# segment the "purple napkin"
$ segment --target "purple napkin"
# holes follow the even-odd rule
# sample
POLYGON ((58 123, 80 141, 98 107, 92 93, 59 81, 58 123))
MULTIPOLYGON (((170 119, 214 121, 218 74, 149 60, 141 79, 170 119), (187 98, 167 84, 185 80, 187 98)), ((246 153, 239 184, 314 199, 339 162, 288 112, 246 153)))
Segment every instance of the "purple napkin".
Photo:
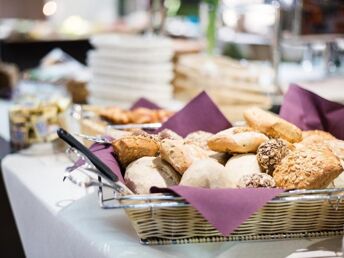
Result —
POLYGON ((188 134, 195 131, 200 130, 207 131, 212 133, 216 133, 221 130, 231 127, 230 123, 207 94, 207 93, 203 91, 186 105, 186 106, 167 120, 158 131, 158 132, 164 129, 170 129, 174 131, 180 135, 184 137, 188 134))
POLYGON ((104 145, 105 144, 94 143, 90 148, 90 149, 93 153, 94 154, 113 171, 121 182, 124 183, 124 181, 119 164, 115 158, 112 146, 110 144, 104 145))
MULTIPOLYGON (((210 189, 182 186, 173 186, 169 188, 173 192, 183 197, 196 209, 200 212, 207 221, 211 224, 221 233, 226 236, 230 234, 253 214, 265 205, 269 201, 285 190, 281 189, 273 188, 257 188, 235 189, 210 189)), ((160 189, 154 186, 150 191, 154 193, 161 192, 167 192, 163 189, 160 189)))
POLYGON ((281 109, 280 114, 281 117, 294 124, 303 130, 313 130, 317 129, 327 131, 334 135, 337 138, 344 140, 344 105, 327 100, 315 94, 296 85, 291 85, 288 90, 284 98, 281 109))
POLYGON ((161 107, 160 107, 154 103, 144 98, 141 98, 135 102, 130 109, 132 110, 138 108, 142 107, 150 109, 161 109, 161 107))

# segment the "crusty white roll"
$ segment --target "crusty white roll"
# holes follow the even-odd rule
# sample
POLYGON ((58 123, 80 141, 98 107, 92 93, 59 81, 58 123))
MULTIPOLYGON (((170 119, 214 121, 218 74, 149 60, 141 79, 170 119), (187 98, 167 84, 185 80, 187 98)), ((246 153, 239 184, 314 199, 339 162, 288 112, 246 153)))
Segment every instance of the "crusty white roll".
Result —
POLYGON ((268 140, 268 137, 261 133, 253 130, 247 127, 233 127, 228 129, 221 131, 208 139, 208 145, 211 150, 219 152, 234 153, 243 153, 256 152, 260 144, 268 140))
POLYGON ((234 186, 227 174, 224 167, 215 160, 208 158, 210 159, 199 160, 194 162, 184 173, 180 182, 180 185, 208 188, 233 188, 234 186))
POLYGON ((239 184, 239 180, 245 175, 248 175, 256 173, 261 173, 260 167, 259 165, 255 154, 240 154, 234 156, 227 161, 225 168, 227 173, 230 181, 237 185, 239 184))
POLYGON ((173 185, 177 185, 180 180, 180 176, 168 163, 164 162, 161 158, 157 157, 143 157, 139 159, 130 163, 126 169, 125 175, 124 179, 126 184, 134 193, 139 194, 149 194, 151 186, 163 187, 167 187, 173 185))

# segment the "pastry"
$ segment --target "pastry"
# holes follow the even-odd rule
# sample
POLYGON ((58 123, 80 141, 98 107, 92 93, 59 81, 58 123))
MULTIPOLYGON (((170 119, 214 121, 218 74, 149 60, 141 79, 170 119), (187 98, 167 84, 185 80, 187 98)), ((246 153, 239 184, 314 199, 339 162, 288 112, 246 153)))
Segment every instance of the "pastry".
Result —
POLYGON ((180 176, 170 165, 163 161, 158 157, 143 157, 133 162, 127 167, 124 179, 126 184, 130 190, 137 194, 149 194, 151 186, 163 187, 162 188, 178 184, 180 180, 180 176))
POLYGON ((128 112, 126 112, 120 108, 114 107, 107 107, 109 108, 104 108, 99 110, 99 116, 105 120, 111 123, 116 124, 126 124, 130 123, 130 119, 127 113, 128 112))
POLYGON ((281 161, 289 152, 289 150, 288 146, 283 140, 277 139, 271 139, 260 145, 257 151, 257 160, 263 172, 268 173, 266 174, 272 175, 272 174, 276 167, 281 161))
POLYGON ((159 109, 137 108, 133 110, 127 110, 116 107, 109 107, 98 110, 98 114, 104 119, 114 124, 121 124, 136 123, 134 124, 151 123, 162 122, 166 121, 169 117, 173 115, 173 112, 167 110, 159 109))
POLYGON ((292 143, 299 142, 302 140, 302 133, 299 128, 283 119, 272 113, 258 108, 250 108, 244 112, 244 118, 247 124, 251 127, 271 137, 276 138, 281 138, 288 141, 292 143))
POLYGON ((214 151, 220 152, 235 153, 243 153, 256 152, 259 145, 268 140, 268 137, 263 134, 259 132, 254 131, 250 128, 246 127, 234 127, 221 131, 208 139, 208 144, 209 148, 214 151))
POLYGON ((239 180, 237 184, 237 187, 240 188, 256 188, 260 187, 271 188, 275 187, 275 182, 273 178, 269 175, 264 173, 253 173, 255 174, 250 174, 242 176, 239 180))
POLYGON ((227 175, 225 168, 220 164, 212 159, 205 159, 201 160, 196 160, 184 173, 180 182, 180 185, 184 185, 188 186, 208 188, 233 188, 234 186, 230 179, 227 175))
POLYGON ((137 135, 133 135, 125 137, 113 141, 112 144, 114 151, 120 162, 123 167, 127 166, 131 162, 145 156, 157 156, 159 149, 159 145, 157 141, 151 136, 137 135))
POLYGON ((299 148, 289 153, 276 168, 273 174, 277 187, 288 189, 314 189, 325 188, 341 173, 343 169, 339 160, 326 145, 310 145, 303 148, 299 148))
POLYGON ((242 176, 257 173, 261 173, 261 171, 255 154, 240 154, 234 156, 227 161, 225 168, 227 173, 230 181, 236 186, 241 178, 242 176))
POLYGON ((161 142, 160 152, 161 158, 170 164, 177 171, 182 174, 186 171, 195 160, 204 159, 208 158, 206 151, 197 146, 193 144, 188 144, 181 140, 174 140, 166 139, 161 142))

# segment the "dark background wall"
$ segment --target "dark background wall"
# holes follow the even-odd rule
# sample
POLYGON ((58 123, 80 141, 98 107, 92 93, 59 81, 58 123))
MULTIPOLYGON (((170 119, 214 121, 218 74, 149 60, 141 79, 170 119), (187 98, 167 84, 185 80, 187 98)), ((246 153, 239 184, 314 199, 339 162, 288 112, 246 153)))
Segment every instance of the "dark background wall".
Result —
MULTIPOLYGON (((3 180, 2 172, 0 167, 0 223, 1 227, 0 232, 0 257, 13 258, 20 258, 25 257, 23 249, 20 240, 19 236, 12 213, 6 191, 3 180)), ((10 153, 10 147, 9 143, 0 137, 0 163, 4 156, 10 153)))

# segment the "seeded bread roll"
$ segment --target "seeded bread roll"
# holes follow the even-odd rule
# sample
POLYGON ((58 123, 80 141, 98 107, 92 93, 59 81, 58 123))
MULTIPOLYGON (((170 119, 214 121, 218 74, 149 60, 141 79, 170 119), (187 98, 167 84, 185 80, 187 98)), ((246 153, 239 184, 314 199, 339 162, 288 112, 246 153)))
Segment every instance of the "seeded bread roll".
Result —
POLYGON ((208 132, 202 131, 201 130, 199 131, 193 132, 189 134, 185 137, 185 142, 194 144, 206 150, 209 150, 208 144, 208 140, 213 134, 208 132))
POLYGON ((239 179, 237 186, 239 188, 258 188, 260 187, 271 188, 275 187, 275 182, 273 178, 269 175, 264 173, 255 173, 253 174, 245 175, 239 179))
POLYGON ((292 143, 300 142, 302 139, 302 133, 299 128, 283 119, 272 113, 258 108, 250 108, 244 112, 244 118, 247 124, 251 127, 271 137, 276 138, 281 138, 288 141, 292 143))
POLYGON ((299 148, 289 153, 276 168, 273 174, 277 187, 288 189, 313 189, 326 188, 330 182, 334 180, 343 170, 340 161, 327 146, 321 145, 310 145, 304 148, 299 148))
POLYGON ((308 131, 303 131, 302 133, 303 139, 299 144, 303 145, 307 145, 322 144, 326 141, 331 140, 336 140, 336 138, 329 133, 319 130, 312 130, 308 131))
POLYGON ((125 137, 114 141, 113 140, 112 144, 114 151, 118 158, 122 166, 126 167, 130 163, 133 161, 145 156, 157 156, 159 149, 159 145, 157 141, 152 136, 146 135, 133 135, 125 137))
POLYGON ((268 140, 268 137, 261 133, 257 132, 250 128, 246 127, 234 127, 221 131, 215 135, 209 138, 208 143, 209 148, 214 151, 220 152, 233 153, 243 153, 256 152, 259 145, 268 140))
POLYGON ((185 171, 185 170, 189 168, 194 161, 208 158, 207 152, 199 147, 193 144, 188 144, 181 140, 174 140, 166 139, 161 142, 160 152, 161 158, 167 162, 177 171, 182 175, 185 171))
POLYGON ((272 175, 272 174, 276 167, 281 161, 289 152, 289 149, 287 145, 283 140, 277 139, 271 139, 260 145, 257 151, 257 160, 263 172, 268 173, 266 174, 272 175))
POLYGON ((134 193, 139 194, 149 194, 151 186, 163 187, 167 187, 173 185, 177 185, 180 180, 180 176, 170 165, 163 161, 158 157, 143 157, 139 159, 134 161, 126 168, 125 179, 126 184, 134 193))
POLYGON ((198 160, 193 163, 184 173, 180 182, 180 185, 208 188, 233 188, 234 186, 227 174, 225 168, 219 163, 212 159, 205 159, 203 160, 198 160))

